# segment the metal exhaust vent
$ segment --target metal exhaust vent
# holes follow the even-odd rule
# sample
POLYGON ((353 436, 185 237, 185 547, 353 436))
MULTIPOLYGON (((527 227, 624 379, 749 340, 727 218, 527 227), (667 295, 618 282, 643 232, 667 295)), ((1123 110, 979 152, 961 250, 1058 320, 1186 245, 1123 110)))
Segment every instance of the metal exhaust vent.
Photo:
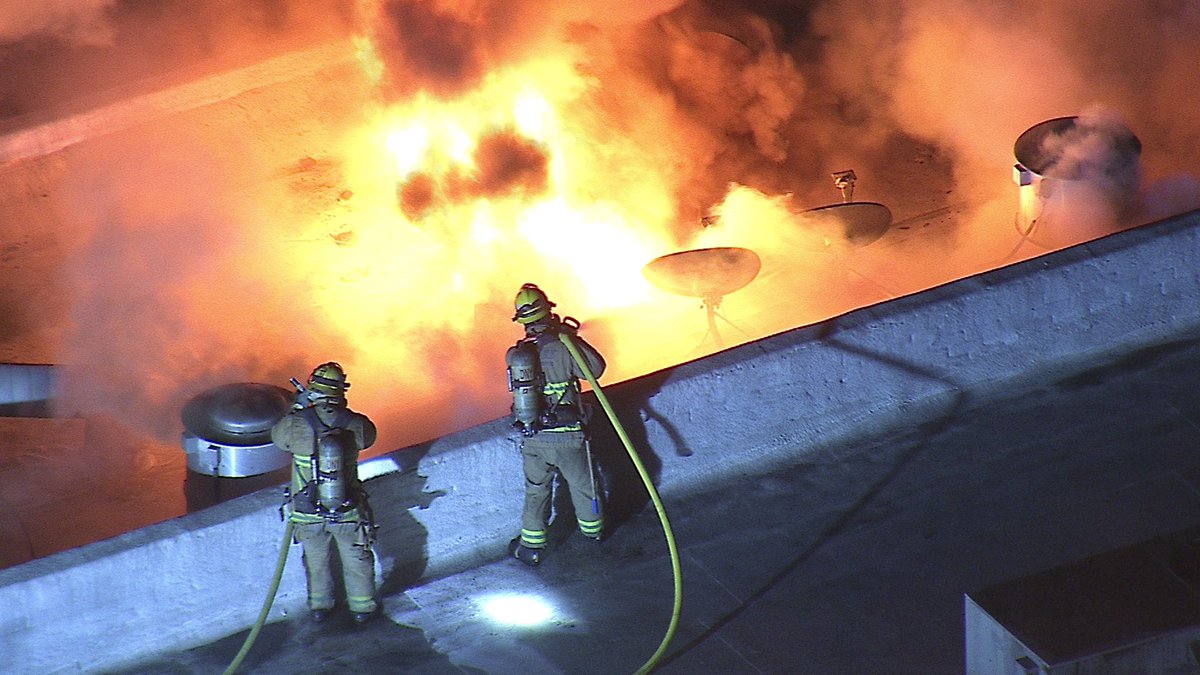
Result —
POLYGON ((183 407, 181 416, 185 430, 182 435, 183 450, 187 455, 187 466, 190 471, 216 477, 245 477, 267 473, 287 466, 292 456, 271 443, 270 430, 287 412, 292 402, 292 394, 284 388, 258 383, 236 383, 218 386, 195 396, 183 407))
POLYGON ((1133 133, 1110 115, 1096 114, 1049 119, 1030 128, 1019 136, 1014 145, 1013 179, 1018 187, 1018 207, 1016 225, 1021 234, 1042 246, 1054 248, 1078 243, 1115 231, 1135 201, 1140 177, 1141 142, 1133 133))

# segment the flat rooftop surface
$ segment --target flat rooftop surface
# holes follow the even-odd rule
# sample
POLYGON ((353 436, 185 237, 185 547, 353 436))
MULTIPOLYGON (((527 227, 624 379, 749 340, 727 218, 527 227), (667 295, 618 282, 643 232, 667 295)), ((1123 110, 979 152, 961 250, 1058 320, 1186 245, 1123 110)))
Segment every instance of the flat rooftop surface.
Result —
MULTIPOLYGON (((683 600, 679 626, 656 673, 963 673, 963 595, 1194 526, 1200 516, 1200 342, 1195 335, 1177 339, 1072 372, 1008 382, 986 395, 965 393, 938 417, 838 444, 767 475, 729 475, 716 491, 664 499, 681 557, 683 600)), ((264 627, 239 671, 248 673, 381 672, 428 673, 633 673, 652 656, 668 628, 672 607, 672 571, 666 541, 652 505, 630 513, 599 546, 566 531, 539 568, 529 568, 497 551, 492 564, 406 588, 384 588, 383 614, 359 629, 343 613, 315 626, 304 613, 264 627), (489 617, 488 601, 499 596, 541 600, 550 609, 542 622, 519 628, 489 617)), ((217 642, 179 653, 163 653, 127 673, 218 673, 232 661, 248 632, 242 631, 217 642)), ((262 588, 236 591, 266 593, 273 570, 264 568, 262 588)))

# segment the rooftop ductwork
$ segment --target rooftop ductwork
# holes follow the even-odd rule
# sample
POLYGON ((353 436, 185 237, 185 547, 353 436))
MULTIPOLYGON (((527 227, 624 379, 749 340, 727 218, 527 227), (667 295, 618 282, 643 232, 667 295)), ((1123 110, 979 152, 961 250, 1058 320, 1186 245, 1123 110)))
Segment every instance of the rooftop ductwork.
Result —
POLYGON ((1060 248, 1108 234, 1121 228, 1124 217, 1135 203, 1140 177, 1141 142, 1133 133, 1111 115, 1089 114, 1050 119, 1029 128, 1019 136, 1014 146, 1016 163, 1013 168, 1019 201, 1016 224, 1022 236, 1045 248, 1060 248))

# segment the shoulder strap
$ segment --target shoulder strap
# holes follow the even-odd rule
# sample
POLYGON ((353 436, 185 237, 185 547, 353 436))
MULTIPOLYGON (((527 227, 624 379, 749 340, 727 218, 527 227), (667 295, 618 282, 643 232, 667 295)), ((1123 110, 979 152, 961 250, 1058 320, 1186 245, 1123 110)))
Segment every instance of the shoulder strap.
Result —
POLYGON ((327 424, 317 415, 315 407, 308 406, 302 409, 301 412, 314 433, 314 436, 330 431, 336 428, 347 429, 352 418, 348 408, 341 408, 332 423, 327 424))

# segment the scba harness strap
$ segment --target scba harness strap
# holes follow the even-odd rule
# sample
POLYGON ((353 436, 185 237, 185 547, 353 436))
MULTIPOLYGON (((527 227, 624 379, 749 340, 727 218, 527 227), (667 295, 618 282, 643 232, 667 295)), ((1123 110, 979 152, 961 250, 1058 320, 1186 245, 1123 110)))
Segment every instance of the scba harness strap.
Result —
POLYGON ((364 521, 369 534, 373 535, 373 521, 365 490, 353 478, 351 472, 356 470, 355 456, 358 443, 349 427, 352 417, 350 412, 343 408, 329 425, 322 421, 313 407, 305 407, 300 411, 313 433, 313 451, 307 458, 296 456, 296 474, 300 484, 298 492, 286 495, 294 514, 298 514, 303 521, 346 522, 357 519, 364 521), (309 478, 305 478, 302 466, 308 469, 309 478))
POLYGON ((525 427, 526 436, 541 432, 581 431, 584 418, 578 381, 572 378, 564 381, 548 381, 541 366, 541 351, 548 345, 557 344, 559 328, 549 328, 517 342, 518 349, 528 345, 532 347, 533 354, 528 365, 536 371, 536 376, 530 378, 531 382, 542 382, 538 398, 535 424, 525 427))

